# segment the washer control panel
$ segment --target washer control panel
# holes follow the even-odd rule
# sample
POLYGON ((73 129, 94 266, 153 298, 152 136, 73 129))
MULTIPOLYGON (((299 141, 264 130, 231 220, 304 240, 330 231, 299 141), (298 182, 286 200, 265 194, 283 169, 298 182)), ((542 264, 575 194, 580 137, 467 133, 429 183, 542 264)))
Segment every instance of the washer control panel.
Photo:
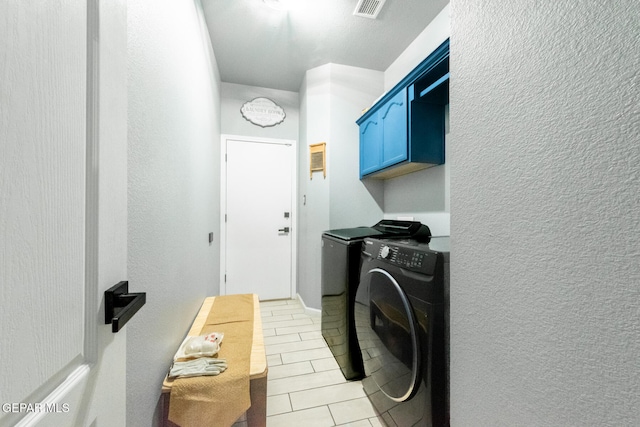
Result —
POLYGON ((373 257, 399 267, 424 274, 433 274, 437 259, 437 252, 430 251, 428 248, 413 247, 409 244, 398 244, 388 240, 383 241, 365 239, 365 251, 373 257))

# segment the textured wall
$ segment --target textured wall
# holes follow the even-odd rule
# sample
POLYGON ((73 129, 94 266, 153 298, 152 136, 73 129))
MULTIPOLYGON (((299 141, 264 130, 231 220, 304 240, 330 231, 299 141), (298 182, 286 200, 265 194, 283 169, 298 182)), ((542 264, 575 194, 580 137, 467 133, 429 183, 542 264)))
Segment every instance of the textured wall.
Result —
POLYGON ((128 326, 127 395, 127 423, 132 427, 154 425, 161 385, 174 353, 185 335, 205 296, 218 294, 219 287, 219 251, 217 240, 219 233, 219 197, 220 85, 215 62, 201 14, 199 0, 177 2, 166 0, 152 3, 136 0, 128 2, 129 104, 129 278, 133 290, 147 292, 147 304, 128 326), (208 232, 214 232, 214 245, 208 243, 208 232))
POLYGON ((637 1, 596 2, 566 0, 547 2, 526 0, 521 2, 459 0, 452 2, 451 105, 451 397, 452 426, 578 426, 593 425, 628 426, 640 424, 640 286, 640 186, 640 148, 639 11, 637 1))

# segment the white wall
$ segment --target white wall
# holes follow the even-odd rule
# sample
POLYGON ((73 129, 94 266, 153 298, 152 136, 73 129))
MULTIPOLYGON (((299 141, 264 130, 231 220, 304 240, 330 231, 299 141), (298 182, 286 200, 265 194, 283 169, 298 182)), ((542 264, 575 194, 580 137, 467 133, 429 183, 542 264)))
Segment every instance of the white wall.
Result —
POLYGON ((129 279, 132 289, 147 292, 147 304, 128 326, 127 407, 127 425, 139 427, 157 424, 157 407, 161 385, 174 353, 187 331, 204 297, 217 294, 219 289, 219 251, 217 240, 219 233, 219 188, 220 84, 217 68, 206 30, 199 0, 178 2, 166 0, 150 3, 140 0, 128 1, 129 105, 129 279), (208 232, 214 232, 214 244, 208 244, 208 232))
POLYGON ((457 0, 452 2, 451 69, 451 414, 452 426, 640 426, 640 327, 639 316, 640 286, 640 190, 640 97, 638 27, 637 1, 599 2, 526 2, 457 0))
POLYGON ((221 130, 222 134, 249 136, 279 139, 299 140, 299 96, 297 92, 286 91, 266 88, 228 83, 221 83, 221 130), (240 111, 243 104, 259 97, 267 97, 284 109, 286 116, 284 121, 277 125, 263 128, 250 122, 243 117, 240 111))
POLYGON ((390 90, 450 36, 451 18, 451 7, 448 3, 441 11, 425 28, 416 38, 398 57, 385 71, 384 76, 384 85, 385 91, 390 90))
POLYGON ((328 142, 330 138, 329 91, 329 81, 330 69, 328 64, 311 70, 307 71, 300 89, 300 123, 298 207, 299 217, 298 252, 298 278, 297 282, 298 292, 307 306, 320 309, 320 238, 322 231, 329 229, 329 185, 331 174, 325 180, 320 173, 316 172, 311 180, 309 176, 309 145, 321 142, 328 142))
POLYGON ((330 63, 330 110, 331 138, 328 146, 329 170, 331 174, 330 187, 331 196, 330 203, 330 228, 333 229, 373 225, 381 219, 384 199, 382 183, 374 180, 363 182, 359 180, 359 128, 355 121, 362 115, 362 110, 369 106, 377 94, 380 87, 382 72, 330 63))
MULTIPOLYGON (((448 107, 445 113, 445 164, 384 181, 384 204, 385 218, 411 217, 428 225, 434 235, 449 235, 449 216, 450 206, 449 183, 450 169, 449 152, 450 148, 449 127, 448 107)), ((400 56, 391 64, 384 74, 385 90, 390 90, 432 52, 450 36, 451 6, 447 5, 400 56)))
POLYGON ((327 64, 308 71, 301 88, 301 138, 299 162, 299 197, 300 227, 298 257, 298 291, 307 306, 319 309, 321 293, 320 278, 321 240, 322 232, 330 229, 373 225, 382 218, 382 182, 373 182, 366 187, 359 179, 359 131, 355 122, 363 111, 381 92, 383 83, 381 72, 335 64, 327 64), (311 180, 309 173, 309 145, 326 141, 327 177, 316 171, 311 180))

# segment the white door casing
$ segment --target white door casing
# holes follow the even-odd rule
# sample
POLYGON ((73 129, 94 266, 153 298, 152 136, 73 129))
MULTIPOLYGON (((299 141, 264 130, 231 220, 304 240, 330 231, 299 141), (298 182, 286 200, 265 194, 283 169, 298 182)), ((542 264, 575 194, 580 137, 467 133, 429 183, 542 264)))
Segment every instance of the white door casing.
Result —
POLYGON ((104 325, 103 291, 126 277, 127 213, 126 148, 126 4, 122 2, 52 0, 32 3, 18 2, 0 2, 0 196, 0 359, 3 363, 3 373, 0 377, 0 425, 47 426, 125 425, 126 332, 112 335, 110 325, 104 325))
POLYGON ((294 271, 296 252, 295 247, 297 228, 296 193, 296 141, 222 135, 221 198, 221 294, 254 293, 259 295, 261 300, 294 298, 296 288, 294 271))

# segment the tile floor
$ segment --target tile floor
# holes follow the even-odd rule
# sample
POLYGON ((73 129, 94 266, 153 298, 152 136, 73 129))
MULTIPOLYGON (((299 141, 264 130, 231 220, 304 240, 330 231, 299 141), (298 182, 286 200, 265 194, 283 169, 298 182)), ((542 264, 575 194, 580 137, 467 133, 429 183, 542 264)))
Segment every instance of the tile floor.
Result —
POLYGON ((267 393, 267 427, 286 427, 297 426, 314 427, 345 426, 360 427, 385 426, 378 418, 359 381, 346 381, 321 334, 321 315, 308 315, 297 299, 261 302, 261 310, 267 357, 269 367, 267 393))

